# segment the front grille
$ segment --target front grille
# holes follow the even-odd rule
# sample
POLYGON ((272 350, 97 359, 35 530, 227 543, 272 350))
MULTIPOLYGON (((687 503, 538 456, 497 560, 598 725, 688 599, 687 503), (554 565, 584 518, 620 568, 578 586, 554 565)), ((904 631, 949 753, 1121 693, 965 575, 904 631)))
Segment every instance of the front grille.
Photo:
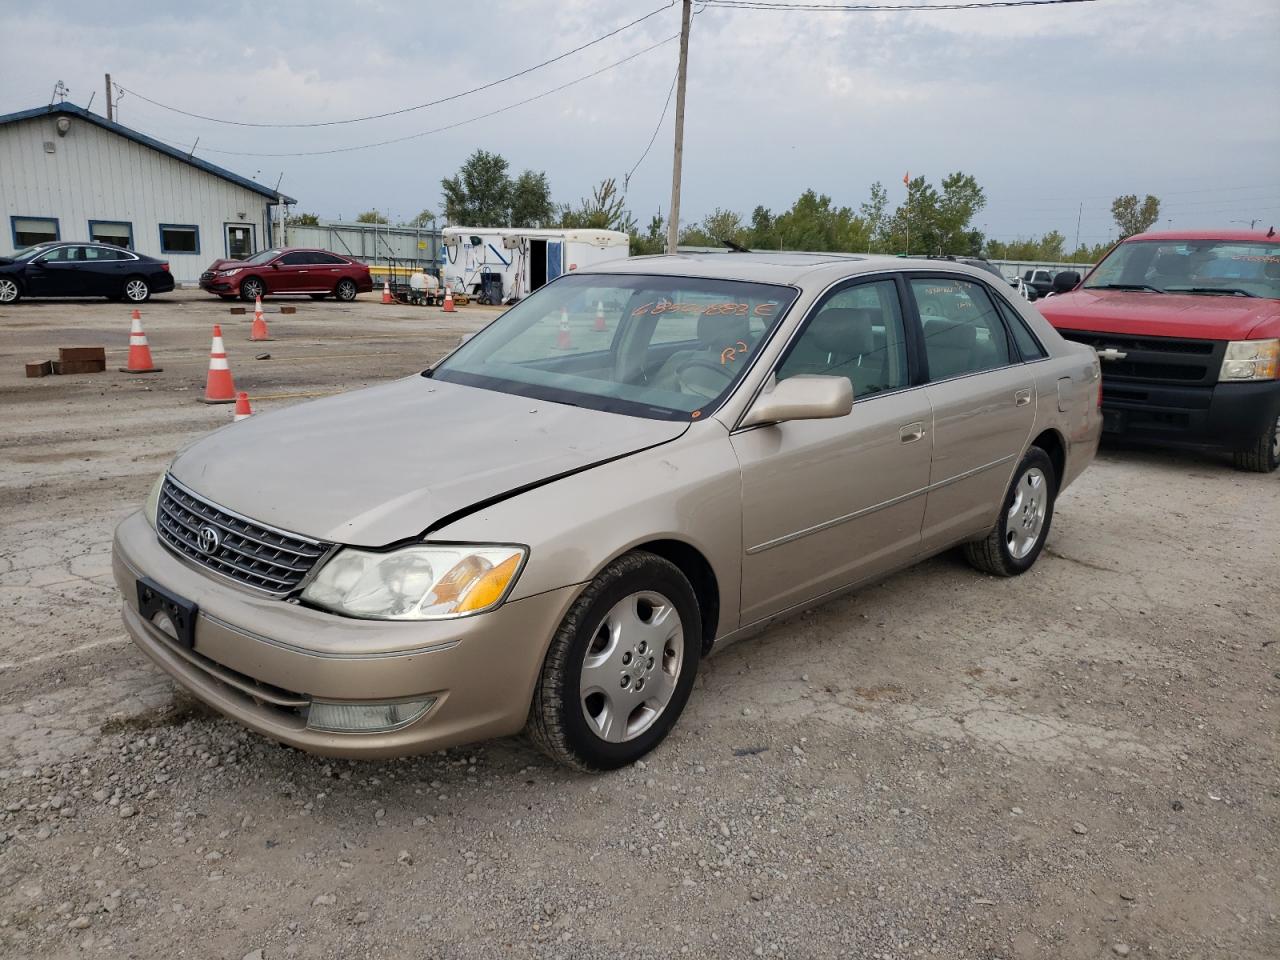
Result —
POLYGON ((214 272, 210 271, 205 271, 200 275, 199 280, 203 282, 211 281, 215 276, 214 272))
POLYGON ((227 578, 277 597, 285 596, 297 589, 322 557, 331 549, 332 545, 261 525, 210 503, 180 485, 170 477, 166 477, 162 490, 157 515, 157 526, 161 541, 178 554, 227 578))
POLYGON ((1111 348, 1127 354, 1123 359, 1108 360, 1104 358, 1101 362, 1105 396, 1107 382, 1144 382, 1186 385, 1211 385, 1217 382, 1225 347, 1222 342, 1210 340, 1122 335, 1069 330, 1059 330, 1064 338, 1091 346, 1101 352, 1111 348))

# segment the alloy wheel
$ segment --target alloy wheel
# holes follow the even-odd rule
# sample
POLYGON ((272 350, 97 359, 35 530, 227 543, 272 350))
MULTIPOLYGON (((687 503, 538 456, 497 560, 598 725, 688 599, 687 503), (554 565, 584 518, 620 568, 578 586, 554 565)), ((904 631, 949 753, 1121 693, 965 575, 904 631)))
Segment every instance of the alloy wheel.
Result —
POLYGON ((252 299, 262 296, 265 292, 262 284, 258 280, 251 279, 246 281, 242 285, 242 292, 245 299, 252 299))
POLYGON ((662 715, 676 691, 682 666, 684 645, 682 620, 672 601, 658 592, 646 591, 629 595, 612 607, 594 633, 583 662, 580 681, 580 698, 583 714, 592 732, 609 743, 623 743, 642 735, 662 715))
POLYGON ((16 301, 18 297, 18 288, 16 282, 9 278, 0 278, 0 303, 10 303, 16 301))
POLYGON ((349 301, 354 299, 357 293, 355 284, 348 280, 339 282, 336 293, 337 298, 343 301, 349 301))
POLYGON ((1021 476, 1016 487, 1013 502, 1009 509, 1006 520, 1006 544, 1010 554, 1015 559, 1023 559, 1034 549, 1041 536, 1048 507, 1048 487, 1045 474, 1037 467, 1033 467, 1021 476))
MULTIPOLYGON (((1280 460, 1280 417, 1278 417, 1274 434, 1273 432, 1272 449, 1272 456, 1273 460, 1280 460)), ((3 293, 0 289, 0 300, 3 300, 3 293)))
POLYGON ((149 290, 145 281, 138 279, 129 280, 125 285, 125 295, 130 301, 137 302, 142 302, 146 300, 149 294, 149 290))

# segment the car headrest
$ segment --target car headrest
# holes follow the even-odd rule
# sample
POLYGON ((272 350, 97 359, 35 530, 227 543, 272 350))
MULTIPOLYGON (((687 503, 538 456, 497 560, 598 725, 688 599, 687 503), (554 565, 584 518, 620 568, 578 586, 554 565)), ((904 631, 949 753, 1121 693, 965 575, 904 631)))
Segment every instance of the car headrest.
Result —
POLYGON ((703 348, 719 352, 728 347, 732 347, 739 341, 747 342, 749 335, 749 316, 733 314, 713 314, 703 313, 697 319, 697 339, 703 348))
POLYGON ((925 337, 931 349, 936 348, 965 350, 972 349, 976 344, 976 326, 967 323, 934 317, 928 319, 924 327, 925 337))
POLYGON ((829 308, 820 312, 811 323, 808 334, 822 352, 851 356, 868 354, 875 348, 872 326, 880 311, 870 308, 829 308))

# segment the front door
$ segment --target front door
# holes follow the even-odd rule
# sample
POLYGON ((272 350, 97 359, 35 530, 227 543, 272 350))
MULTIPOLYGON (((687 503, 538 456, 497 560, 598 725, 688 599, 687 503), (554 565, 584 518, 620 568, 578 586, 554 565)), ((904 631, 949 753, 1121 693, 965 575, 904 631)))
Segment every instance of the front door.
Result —
POLYGON ((955 276, 934 278, 914 277, 909 284, 922 327, 930 383, 927 390, 934 413, 933 460, 922 537, 924 550, 934 549, 982 531, 994 521, 1014 469, 1034 423, 1037 398, 1033 373, 1021 360, 1009 334, 983 284, 955 276))
POLYGON ((313 288, 310 273, 312 266, 310 253, 302 251, 294 251, 281 256, 268 268, 267 281, 271 293, 293 293, 304 292, 313 288))
POLYGON ((249 224, 227 224, 225 228, 227 257, 231 259, 240 260, 246 259, 254 254, 253 233, 253 226, 249 224))
POLYGON ((774 371, 779 379, 802 374, 845 376, 853 383, 855 404, 847 417, 751 427, 734 433, 731 440, 742 467, 743 529, 742 626, 901 564, 918 552, 931 459, 932 413, 926 391, 915 383, 897 285, 892 279, 849 283, 819 301, 774 371))
POLYGON ((80 259, 82 248, 75 246, 60 246, 34 258, 27 271, 27 291, 30 296, 68 297, 84 295, 84 277, 82 273, 80 259))

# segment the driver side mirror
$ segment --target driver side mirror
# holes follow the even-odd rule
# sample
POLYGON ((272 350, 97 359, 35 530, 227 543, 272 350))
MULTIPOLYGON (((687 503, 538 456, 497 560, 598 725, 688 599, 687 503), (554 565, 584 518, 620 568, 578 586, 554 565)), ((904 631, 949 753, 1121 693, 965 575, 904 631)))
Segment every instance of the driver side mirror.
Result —
POLYGON ((278 270, 280 267, 280 263, 277 261, 273 261, 270 265, 272 269, 278 270))
POLYGON ((797 375, 775 383, 760 394, 742 422, 743 426, 785 422, 793 420, 821 419, 843 417, 851 412, 853 401, 852 383, 845 377, 818 375, 797 375))
POLYGON ((1053 279, 1052 284, 1052 291, 1056 294, 1060 294, 1068 292, 1074 289, 1081 282, 1081 274, 1075 271, 1065 271, 1057 274, 1053 279))

